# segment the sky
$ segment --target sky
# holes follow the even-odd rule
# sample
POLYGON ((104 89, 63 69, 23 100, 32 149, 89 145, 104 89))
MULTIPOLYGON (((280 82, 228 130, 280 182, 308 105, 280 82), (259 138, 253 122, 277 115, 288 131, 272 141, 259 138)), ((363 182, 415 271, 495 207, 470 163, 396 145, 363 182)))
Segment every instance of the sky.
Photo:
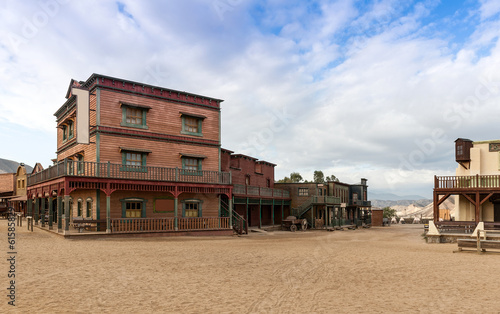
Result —
POLYGON ((275 175, 277 180, 296 171, 310 181, 315 170, 322 170, 325 176, 334 175, 345 183, 357 183, 365 177, 372 192, 431 197, 434 175, 454 175, 457 164, 454 160, 454 139, 461 137, 479 141, 498 139, 498 118, 500 111, 500 0, 413 0, 341 1, 268 0, 98 1, 55 0, 25 1, 2 0, 0 6, 0 157, 32 165, 38 162, 47 167, 56 156, 56 126, 54 114, 63 103, 70 80, 86 80, 92 72, 222 99, 222 147, 277 164, 275 175))

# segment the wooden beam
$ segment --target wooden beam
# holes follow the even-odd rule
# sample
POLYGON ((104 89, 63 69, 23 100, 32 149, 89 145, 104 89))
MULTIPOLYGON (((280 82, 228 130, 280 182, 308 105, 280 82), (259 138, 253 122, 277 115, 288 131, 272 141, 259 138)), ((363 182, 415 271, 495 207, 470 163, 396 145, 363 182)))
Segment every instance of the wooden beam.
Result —
POLYGON ((491 193, 484 198, 484 199, 480 201, 480 205, 481 205, 493 195, 494 193, 493 192, 491 193))
MULTIPOLYGON (((446 193, 443 198, 442 198, 438 200, 437 204, 438 206, 444 202, 451 194, 452 193, 446 193)), ((439 194, 438 197, 439 198, 439 194)))

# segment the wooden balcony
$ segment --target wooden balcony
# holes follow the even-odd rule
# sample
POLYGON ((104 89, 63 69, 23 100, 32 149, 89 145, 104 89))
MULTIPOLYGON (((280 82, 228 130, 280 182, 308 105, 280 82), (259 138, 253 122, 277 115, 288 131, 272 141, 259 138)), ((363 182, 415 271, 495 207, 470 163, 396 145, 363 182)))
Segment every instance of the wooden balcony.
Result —
POLYGON ((256 197, 269 198, 290 198, 289 192, 285 190, 275 189, 268 188, 255 186, 248 186, 235 184, 233 190, 233 194, 240 196, 256 197))
POLYGON ((500 175, 476 175, 472 176, 435 176, 434 191, 441 191, 445 192, 450 191, 479 191, 500 190, 500 175))
POLYGON ((117 179, 155 181, 164 181, 190 183, 215 184, 227 185, 231 184, 231 174, 226 172, 188 170, 176 168, 141 166, 133 166, 109 163, 84 162, 64 160, 40 172, 28 176, 26 185, 30 186, 47 181, 62 177, 81 177, 117 179))

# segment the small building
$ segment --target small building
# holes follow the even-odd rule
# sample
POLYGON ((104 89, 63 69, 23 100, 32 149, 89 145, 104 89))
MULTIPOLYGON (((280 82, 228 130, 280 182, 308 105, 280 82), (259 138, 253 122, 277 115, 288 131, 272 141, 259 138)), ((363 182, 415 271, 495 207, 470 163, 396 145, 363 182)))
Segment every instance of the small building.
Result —
POLYGON ((248 226, 253 227, 258 227, 274 225, 279 225, 284 217, 290 210, 290 196, 288 192, 280 189, 275 189, 274 176, 274 172, 275 164, 252 157, 241 154, 234 154, 234 152, 223 148, 221 152, 222 171, 231 173, 233 186, 234 210, 248 222, 248 226))
POLYGON ((443 217, 444 213, 440 211, 439 205, 451 196, 455 196, 455 221, 462 221, 487 222, 500 222, 500 140, 480 141, 473 141, 469 139, 459 138, 455 142, 455 153, 457 165, 456 176, 435 176, 433 196, 434 200, 434 221, 438 221, 440 217, 443 217))
POLYGON ((16 191, 15 196, 10 200, 11 204, 15 211, 26 215, 27 211, 27 170, 25 165, 22 162, 18 167, 15 175, 16 187, 16 191))
POLYGON ((16 189, 16 180, 15 173, 0 173, 0 212, 5 212, 10 205, 10 200, 15 197, 16 189))
POLYGON ((292 210, 289 214, 300 218, 307 218, 310 225, 314 228, 321 228, 325 226, 360 225, 363 223, 363 219, 372 205, 367 199, 367 190, 366 179, 362 179, 361 184, 356 184, 352 185, 336 181, 331 181, 323 183, 301 182, 303 183, 276 183, 275 187, 288 191, 290 193, 292 210))

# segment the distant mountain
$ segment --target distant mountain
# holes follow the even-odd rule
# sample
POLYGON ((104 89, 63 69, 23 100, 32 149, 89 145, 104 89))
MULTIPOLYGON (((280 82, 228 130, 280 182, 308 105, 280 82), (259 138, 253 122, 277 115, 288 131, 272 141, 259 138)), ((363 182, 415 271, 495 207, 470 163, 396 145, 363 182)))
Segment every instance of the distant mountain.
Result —
MULTIPOLYGON (((21 164, 18 162, 0 158, 0 173, 14 173, 16 172, 18 167, 21 164)), ((33 169, 31 166, 25 165, 27 173, 31 173, 33 169)))
POLYGON ((372 207, 381 207, 379 208, 390 207, 401 206, 405 207, 407 206, 414 205, 420 207, 424 207, 432 203, 432 200, 427 199, 413 200, 375 200, 371 200, 372 207))
POLYGON ((388 200, 393 201, 414 200, 421 200, 426 199, 428 198, 418 195, 408 195, 400 196, 395 194, 389 193, 379 193, 371 191, 369 191, 369 199, 372 200, 388 200))

